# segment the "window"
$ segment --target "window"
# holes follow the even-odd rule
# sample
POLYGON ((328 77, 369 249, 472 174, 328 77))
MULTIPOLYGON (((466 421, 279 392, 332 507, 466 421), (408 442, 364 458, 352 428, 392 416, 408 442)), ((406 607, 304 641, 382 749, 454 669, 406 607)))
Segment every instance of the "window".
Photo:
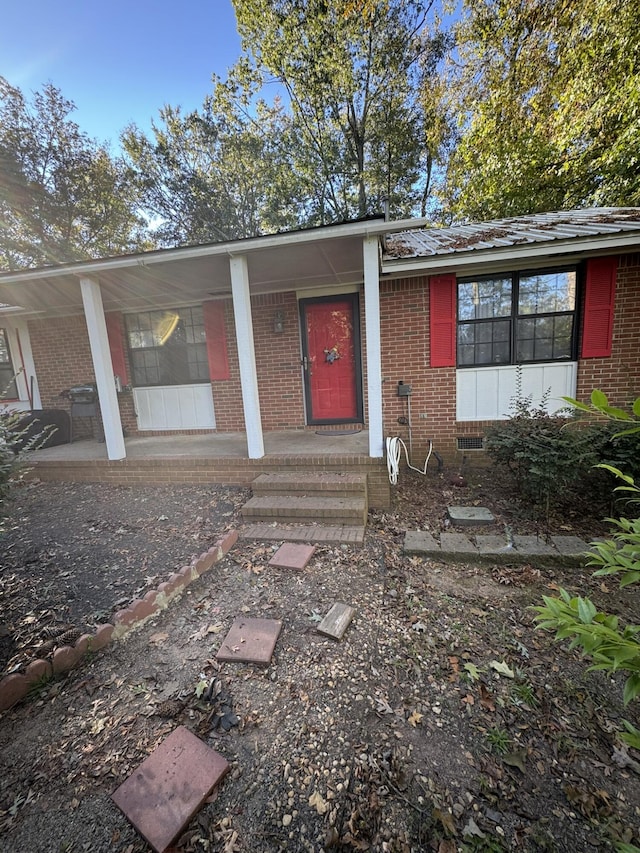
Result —
POLYGON ((204 322, 202 308, 198 306, 189 308, 179 308, 126 315, 125 319, 133 385, 138 387, 143 386, 176 385, 209 382, 209 373, 204 322))
POLYGON ((515 273, 458 282, 457 343, 457 361, 459 367, 564 360, 575 358, 575 316, 577 271, 573 268, 561 270, 515 273))
POLYGON ((15 373, 11 359, 8 342, 7 334, 4 329, 0 329, 0 398, 15 400, 19 397, 15 377, 15 373))

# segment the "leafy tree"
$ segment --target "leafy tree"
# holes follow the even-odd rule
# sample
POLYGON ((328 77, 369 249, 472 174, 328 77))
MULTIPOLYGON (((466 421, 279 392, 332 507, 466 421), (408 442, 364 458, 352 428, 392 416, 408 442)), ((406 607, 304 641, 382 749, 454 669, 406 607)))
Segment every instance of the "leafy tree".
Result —
POLYGON ((144 223, 136 209, 136 192, 131 173, 121 158, 112 158, 106 148, 92 140, 68 117, 75 107, 50 83, 34 95, 32 104, 28 104, 21 91, 0 77, 0 243, 2 247, 0 266, 15 268, 61 262, 133 251, 145 245, 144 223))
POLYGON ((279 102, 269 107, 262 100, 252 104, 250 88, 239 92, 230 85, 216 81, 213 95, 205 99, 202 109, 183 114, 180 108, 167 106, 160 111, 161 122, 152 124, 152 139, 133 125, 124 132, 121 142, 138 177, 144 209, 153 221, 158 221, 153 234, 165 245, 207 242, 245 237, 295 226, 299 217, 299 192, 292 172, 290 158, 293 145, 289 123, 279 102))
POLYGON ((451 74, 452 108, 459 117, 459 140, 448 166, 446 198, 454 215, 463 218, 486 218, 593 205, 636 205, 640 203, 640 39, 640 5, 623 0, 554 0, 464 0, 465 14, 457 30, 460 63, 451 74))
POLYGON ((251 74, 264 84, 276 81, 287 93, 298 138, 297 167, 308 197, 305 224, 326 223, 380 212, 385 198, 394 217, 427 210, 434 173, 448 129, 442 118, 438 87, 428 85, 437 81, 437 66, 447 46, 447 38, 434 27, 432 32, 425 25, 435 0, 313 0, 233 0, 246 57, 231 73, 239 81, 251 74))

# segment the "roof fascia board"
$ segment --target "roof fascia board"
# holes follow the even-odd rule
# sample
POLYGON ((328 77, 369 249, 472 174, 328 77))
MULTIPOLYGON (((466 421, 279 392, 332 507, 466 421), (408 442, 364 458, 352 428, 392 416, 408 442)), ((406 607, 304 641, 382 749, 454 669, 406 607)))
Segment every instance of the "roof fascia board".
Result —
POLYGON ((454 269, 484 266, 507 261, 515 261, 565 255, 576 256, 582 254, 623 248, 640 247, 640 232, 635 232, 631 235, 617 235, 613 237, 602 237, 598 239, 584 238, 579 241, 549 242, 535 244, 529 243, 517 246, 491 250, 474 250, 466 253, 452 252, 445 255, 430 255, 403 261, 382 261, 382 273, 386 275, 400 273, 418 273, 425 270, 454 269))
POLYGON ((297 231, 202 246, 167 249, 141 254, 75 263, 57 267, 44 267, 17 271, 10 273, 0 273, 0 283, 10 283, 69 275, 91 277, 108 270, 114 270, 201 258, 225 255, 235 257, 260 250, 343 238, 375 236, 397 231, 424 227, 429 222, 424 219, 409 219, 392 222, 375 220, 322 227, 317 230, 297 231))

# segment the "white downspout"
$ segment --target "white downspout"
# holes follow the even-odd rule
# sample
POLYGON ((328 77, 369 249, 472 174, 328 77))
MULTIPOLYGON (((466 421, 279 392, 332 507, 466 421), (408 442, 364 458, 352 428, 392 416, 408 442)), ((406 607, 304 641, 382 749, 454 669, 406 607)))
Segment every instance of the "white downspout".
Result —
POLYGON ((80 281, 81 291, 93 363, 104 430, 108 460, 118 460, 126 458, 126 454, 107 332, 101 293, 99 284, 92 279, 83 277, 80 281))
POLYGON ((366 349, 366 370, 367 374, 369 453, 370 457, 381 458, 384 452, 383 439, 381 349, 380 319, 379 266, 378 237, 365 237, 363 243, 366 349))
POLYGON ((265 455, 258 387, 248 272, 247 256, 235 256, 230 258, 230 269, 235 325, 247 443, 249 459, 261 458, 265 455))

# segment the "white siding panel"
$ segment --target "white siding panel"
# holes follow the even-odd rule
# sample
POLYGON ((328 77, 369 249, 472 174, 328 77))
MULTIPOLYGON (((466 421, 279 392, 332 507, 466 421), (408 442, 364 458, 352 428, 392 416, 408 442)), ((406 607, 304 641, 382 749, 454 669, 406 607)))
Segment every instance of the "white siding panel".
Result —
POLYGON ((134 388, 134 402, 137 416, 139 430, 174 430, 215 428, 215 418, 211 385, 207 384, 174 386, 142 387, 134 388))
MULTIPOLYGON (((511 414, 510 405, 515 395, 518 368, 514 366, 501 366, 499 367, 486 367, 458 370, 456 376, 456 416, 458 421, 500 420, 508 418, 511 414)), ((520 368, 522 380, 522 393, 524 397, 532 397, 533 406, 539 406, 545 393, 549 390, 549 398, 545 409, 551 414, 567 405, 560 399, 564 396, 575 397, 576 389, 577 362, 557 362, 552 363, 525 365, 520 368)))

